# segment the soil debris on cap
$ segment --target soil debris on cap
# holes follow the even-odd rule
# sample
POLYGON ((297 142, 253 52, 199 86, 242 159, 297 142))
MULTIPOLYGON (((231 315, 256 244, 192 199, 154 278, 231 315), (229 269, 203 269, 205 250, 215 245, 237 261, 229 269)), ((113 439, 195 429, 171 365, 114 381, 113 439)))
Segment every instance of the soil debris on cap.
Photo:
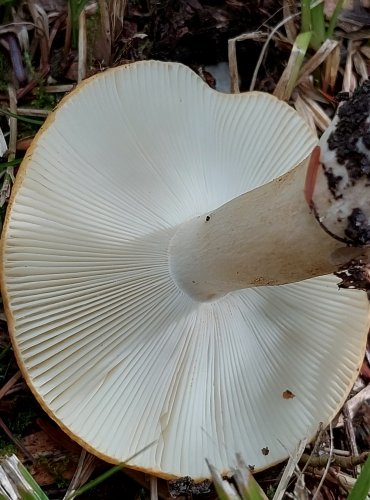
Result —
POLYGON ((335 118, 326 133, 324 133, 320 141, 321 152, 320 159, 326 184, 327 191, 321 190, 314 201, 317 218, 324 229, 335 238, 352 246, 364 246, 370 244, 370 102, 370 78, 350 95, 344 92, 337 98, 340 103, 335 118))
POLYGON ((361 260, 352 260, 347 264, 341 267, 337 273, 335 273, 342 281, 338 285, 339 288, 352 289, 358 289, 363 290, 369 293, 370 291, 370 264, 364 262, 360 259, 361 260))
POLYGON ((369 120, 370 110, 370 80, 366 80, 362 86, 355 90, 351 98, 344 100, 338 110, 337 115, 339 119, 335 128, 328 138, 328 145, 330 150, 336 150, 336 157, 339 164, 345 164, 349 175, 349 178, 354 181, 363 176, 367 176, 370 180, 370 124, 369 120), (359 146, 359 141, 362 141, 366 151, 361 150, 359 146))

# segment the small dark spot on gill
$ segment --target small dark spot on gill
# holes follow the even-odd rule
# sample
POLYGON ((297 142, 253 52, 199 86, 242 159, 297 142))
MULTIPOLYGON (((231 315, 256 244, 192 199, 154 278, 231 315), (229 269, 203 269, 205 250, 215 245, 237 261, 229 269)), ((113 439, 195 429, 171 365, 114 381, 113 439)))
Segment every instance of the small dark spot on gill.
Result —
POLYGON ((205 219, 207 223, 210 219, 210 217, 208 214, 205 219))

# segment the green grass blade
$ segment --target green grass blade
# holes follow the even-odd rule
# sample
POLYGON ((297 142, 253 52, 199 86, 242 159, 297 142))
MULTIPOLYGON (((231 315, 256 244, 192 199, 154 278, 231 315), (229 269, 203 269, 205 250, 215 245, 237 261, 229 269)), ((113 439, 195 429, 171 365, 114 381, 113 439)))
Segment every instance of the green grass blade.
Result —
POLYGON ((327 35, 326 34, 325 25, 324 6, 323 2, 311 8, 311 32, 312 30, 311 46, 313 49, 318 50, 326 39, 327 35))
POLYGON ((349 495, 347 500, 365 500, 370 492, 370 455, 366 461, 362 468, 361 472, 354 486, 349 495))
POLYGON ((27 123, 36 125, 41 126, 44 122, 43 120, 39 120, 31 118, 30 118, 16 114, 4 109, 5 108, 0 108, 0 114, 6 115, 7 116, 16 118, 20 121, 27 123))
POLYGON ((78 45, 78 35, 79 17, 82 11, 87 3, 87 0, 69 0, 69 9, 71 18, 72 32, 72 46, 75 50, 78 45))
POLYGON ((111 468, 107 471, 102 474, 98 477, 90 481, 76 491, 70 494, 65 500, 72 500, 85 493, 93 488, 97 486, 101 483, 106 480, 114 474, 119 471, 126 467, 128 462, 148 449, 156 443, 154 441, 127 459, 126 461, 111 468))
POLYGON ((311 31, 311 9, 310 0, 301 0, 301 31, 302 33, 311 31))
POLYGON ((212 476, 212 480, 219 500, 241 500, 241 498, 235 489, 233 485, 226 481, 222 479, 221 475, 215 467, 206 460, 207 464, 212 476))
POLYGON ((327 38, 332 38, 334 31, 335 28, 337 24, 338 18, 343 8, 344 0, 337 0, 335 8, 330 19, 329 24, 327 31, 327 35, 326 33, 327 38))
POLYGON ((0 499, 8 500, 16 495, 19 500, 48 500, 48 498, 37 483, 32 476, 15 455, 13 455, 3 459, 0 468, 0 499))
POLYGON ((0 163, 0 171, 12 166, 18 166, 21 162, 23 160, 19 159, 15 159, 8 162, 6 162, 0 163))
POLYGON ((234 473, 234 479, 236 483, 238 489, 243 500, 269 500, 259 485, 253 476, 250 470, 243 460, 241 456, 237 453, 237 467, 234 473))
POLYGON ((238 466, 234 473, 234 477, 239 493, 232 484, 222 478, 220 473, 213 465, 206 461, 211 473, 214 486, 216 490, 219 500, 267 500, 266 496, 256 481, 248 468, 244 463, 239 456, 237 456, 238 466))
POLYGON ((294 43, 288 62, 284 71, 279 80, 274 92, 275 96, 282 100, 288 101, 290 98, 296 84, 296 83, 300 69, 304 60, 305 55, 311 40, 311 31, 306 33, 302 33, 298 35, 294 43))

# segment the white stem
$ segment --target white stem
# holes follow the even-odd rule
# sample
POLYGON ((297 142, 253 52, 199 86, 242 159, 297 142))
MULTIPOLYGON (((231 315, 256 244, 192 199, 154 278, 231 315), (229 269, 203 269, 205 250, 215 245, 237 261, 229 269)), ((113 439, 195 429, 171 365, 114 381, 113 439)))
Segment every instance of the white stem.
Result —
POLYGON ((265 285, 276 285, 300 281, 312 277, 335 272, 338 267, 363 254, 365 250, 358 248, 349 248, 343 243, 329 236, 320 226, 311 212, 304 198, 304 189, 307 160, 283 176, 265 185, 232 200, 211 213, 205 214, 181 225, 173 238, 170 248, 170 267, 173 278, 181 289, 194 299, 202 301, 213 300, 234 290, 265 285))

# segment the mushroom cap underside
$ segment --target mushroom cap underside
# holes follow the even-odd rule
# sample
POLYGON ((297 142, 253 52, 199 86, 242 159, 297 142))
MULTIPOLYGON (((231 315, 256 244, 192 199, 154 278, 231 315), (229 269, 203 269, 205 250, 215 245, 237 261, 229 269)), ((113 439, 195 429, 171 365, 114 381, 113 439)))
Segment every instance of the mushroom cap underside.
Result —
POLYGON ((14 348, 25 379, 44 408, 72 437, 90 451, 115 464, 135 455, 129 466, 165 477, 209 477, 205 457, 223 472, 235 466, 235 453, 240 451, 246 462, 260 470, 287 457, 301 438, 313 436, 321 422, 328 423, 344 401, 361 363, 369 321, 367 295, 360 291, 337 290, 337 278, 328 276, 284 286, 255 288, 233 292, 211 303, 194 302, 173 281, 168 264, 169 246, 177 226, 285 173, 307 157, 317 141, 293 109, 269 95, 256 92, 231 96, 214 92, 191 70, 179 64, 150 61, 115 68, 90 79, 65 98, 40 131, 22 165, 12 195, 2 242, 2 290, 14 348))

